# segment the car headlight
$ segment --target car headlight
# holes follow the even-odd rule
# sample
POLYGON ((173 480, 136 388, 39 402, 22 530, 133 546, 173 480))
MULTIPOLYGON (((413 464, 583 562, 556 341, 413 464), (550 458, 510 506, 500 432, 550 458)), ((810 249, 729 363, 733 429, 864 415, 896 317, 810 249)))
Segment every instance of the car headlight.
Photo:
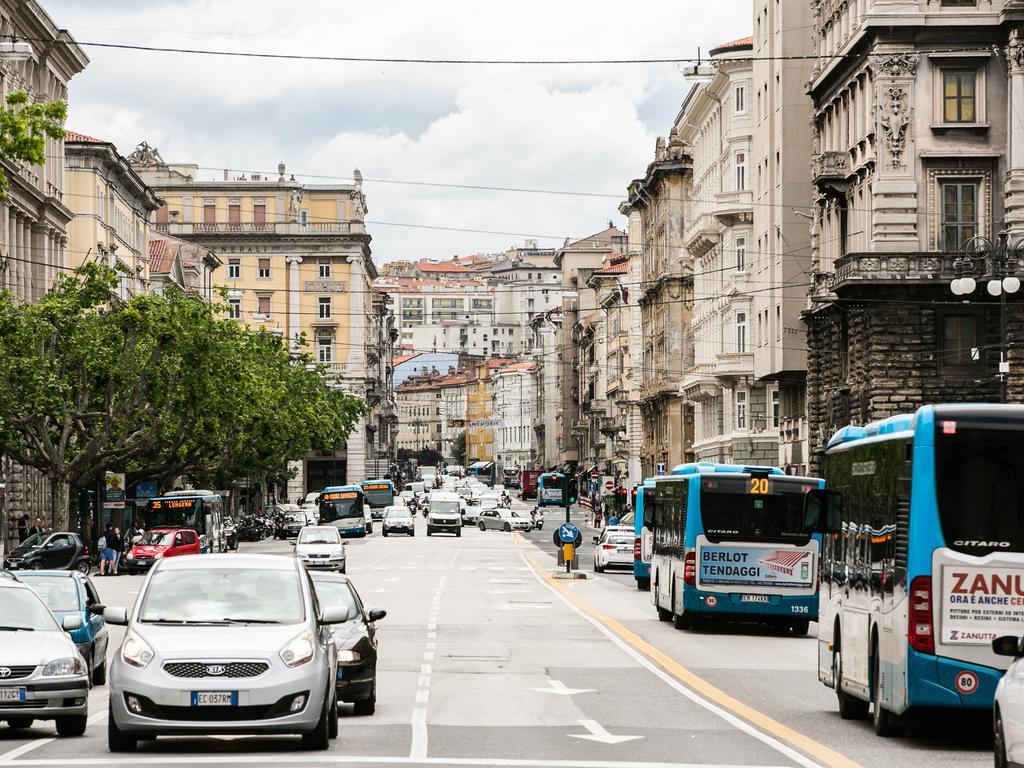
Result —
POLYGON ((313 658, 315 642, 312 633, 308 631, 303 631, 282 648, 280 652, 280 656, 287 666, 294 667, 301 665, 309 661, 313 658))
POLYGON ((84 665, 80 657, 66 657, 54 660, 45 665, 42 674, 44 676, 72 676, 85 674, 84 665))
POLYGON ((361 660, 361 656, 358 652, 351 650, 340 650, 337 654, 337 658, 338 662, 345 663, 357 662, 361 660))
POLYGON ((154 654, 150 646, 138 635, 130 629, 126 634, 121 650, 122 660, 131 665, 138 668, 145 668, 153 658, 154 654))
POLYGON ((342 559, 345 557, 345 553, 344 549, 337 549, 332 552, 330 559, 342 559))

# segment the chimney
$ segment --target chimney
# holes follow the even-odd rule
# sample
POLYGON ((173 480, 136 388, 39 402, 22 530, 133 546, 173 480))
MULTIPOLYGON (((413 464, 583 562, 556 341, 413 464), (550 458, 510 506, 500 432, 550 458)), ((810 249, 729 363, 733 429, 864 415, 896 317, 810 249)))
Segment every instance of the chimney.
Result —
POLYGON ((278 163, 279 182, 285 182, 286 165, 283 161, 278 163))
POLYGON ((230 179, 230 170, 228 169, 224 169, 223 172, 223 180, 225 181, 229 181, 230 179))

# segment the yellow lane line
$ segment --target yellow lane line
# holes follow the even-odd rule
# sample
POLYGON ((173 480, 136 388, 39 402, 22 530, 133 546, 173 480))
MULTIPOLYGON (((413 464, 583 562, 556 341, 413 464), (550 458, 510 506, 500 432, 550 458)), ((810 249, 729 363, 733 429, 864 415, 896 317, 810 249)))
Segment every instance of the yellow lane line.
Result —
POLYGON ((643 655, 693 691, 763 731, 794 747, 829 768, 862 768, 859 764, 842 755, 819 742, 798 732, 724 692, 697 675, 616 620, 600 612, 567 587, 568 582, 554 578, 523 546, 523 538, 516 532, 515 538, 523 556, 541 579, 583 612, 598 622, 635 650, 643 655))

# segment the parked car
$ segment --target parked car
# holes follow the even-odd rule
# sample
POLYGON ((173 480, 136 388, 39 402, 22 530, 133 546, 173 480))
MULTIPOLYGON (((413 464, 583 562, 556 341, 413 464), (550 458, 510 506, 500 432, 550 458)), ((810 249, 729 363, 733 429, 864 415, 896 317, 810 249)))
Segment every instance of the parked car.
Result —
POLYGON ((42 532, 29 537, 10 553, 4 562, 4 567, 10 570, 40 569, 76 570, 87 575, 92 567, 89 558, 89 550, 79 534, 68 532, 42 532))
POLYGON ((344 574, 346 570, 346 554, 345 549, 347 542, 342 541, 339 530, 333 526, 308 526, 301 529, 295 543, 295 557, 310 569, 319 569, 334 570, 344 574))
POLYGON ((595 572, 600 573, 604 572, 606 568, 613 567, 627 568, 632 570, 634 562, 634 531, 630 526, 607 526, 599 536, 594 536, 593 568, 595 572))
POLYGON ((324 610, 347 611, 350 618, 342 623, 333 625, 332 630, 337 653, 336 682, 336 693, 338 702, 353 703, 356 715, 371 715, 375 712, 377 648, 375 622, 385 618, 386 611, 365 608, 351 581, 344 576, 319 572, 311 575, 319 602, 324 610))
POLYGON ((305 515, 307 525, 311 526, 318 525, 320 516, 319 507, 316 503, 310 504, 303 503, 300 508, 305 515))
POLYGON ((307 525, 306 518, 306 514, 296 505, 290 504, 288 505, 282 505, 278 517, 278 522, 274 535, 275 539, 287 539, 298 535, 299 531, 307 525))
POLYGON ((108 624, 127 626, 123 645, 111 660, 107 730, 108 748, 113 752, 134 751, 139 740, 165 735, 244 734, 301 734, 303 748, 325 750, 337 733, 337 703, 335 687, 337 656, 330 626, 349 620, 349 611, 318 607, 310 582, 297 559, 247 554, 213 554, 198 558, 162 559, 148 578, 132 608, 107 607, 103 613, 108 624))
POLYGON ((92 685, 104 685, 106 678, 106 668, 109 636, 102 614, 103 606, 100 602, 97 590, 89 577, 76 571, 51 571, 42 570, 19 573, 17 578, 35 591, 54 615, 59 623, 66 617, 75 616, 81 620, 81 626, 69 633, 86 663, 92 685))
POLYGON ((522 517, 513 511, 503 508, 491 507, 482 509, 478 519, 478 526, 481 531, 492 530, 498 530, 509 532, 516 530, 528 531, 532 529, 532 521, 527 517, 522 517))
POLYGON ((237 551, 239 546, 240 538, 240 534, 237 526, 233 518, 226 515, 223 519, 223 527, 227 549, 233 551, 237 551))
POLYGON ((76 615, 70 615, 58 620, 35 591, 30 586, 12 578, 0 578, 0 604, 3 608, 0 618, 0 668, 8 671, 0 682, 0 720, 6 720, 9 727, 16 729, 30 728, 35 720, 55 720, 58 736, 82 736, 87 727, 89 685, 88 668, 74 641, 66 634, 82 628, 82 618, 76 615))
POLYGON ((158 561, 164 558, 201 554, 201 542, 199 536, 195 530, 162 528, 146 531, 139 540, 125 555, 119 566, 124 571, 130 574, 148 571, 158 561))
POLYGON ((413 513, 407 506, 396 506, 385 507, 384 514, 384 518, 382 524, 382 536, 387 536, 394 533, 404 533, 410 536, 415 536, 415 519, 413 513))

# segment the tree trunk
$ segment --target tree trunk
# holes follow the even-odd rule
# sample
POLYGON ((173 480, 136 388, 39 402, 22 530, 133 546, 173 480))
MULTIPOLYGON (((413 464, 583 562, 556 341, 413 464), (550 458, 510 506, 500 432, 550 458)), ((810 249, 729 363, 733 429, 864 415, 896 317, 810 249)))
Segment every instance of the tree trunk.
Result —
POLYGON ((60 475, 50 475, 51 510, 53 531, 67 531, 69 526, 70 502, 70 485, 66 476, 60 475))

